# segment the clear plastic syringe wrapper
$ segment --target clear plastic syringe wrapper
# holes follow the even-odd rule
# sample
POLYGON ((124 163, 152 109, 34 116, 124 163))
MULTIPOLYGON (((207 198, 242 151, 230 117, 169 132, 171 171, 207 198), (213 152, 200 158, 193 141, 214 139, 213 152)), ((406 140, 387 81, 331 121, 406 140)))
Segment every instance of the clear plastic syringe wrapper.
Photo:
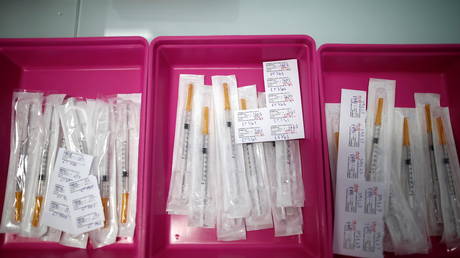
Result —
MULTIPOLYGON (((246 233, 245 222, 243 218, 229 218, 227 214, 223 212, 224 207, 223 196, 223 191, 219 190, 215 190, 216 195, 217 217, 216 225, 217 239, 220 241, 227 241, 246 240, 246 233)), ((216 185, 216 189, 222 189, 223 174, 218 172, 217 175, 216 185)), ((216 165, 217 171, 221 171, 226 164, 220 161, 220 156, 216 154, 216 165)))
POLYGON ((169 214, 187 215, 189 211, 189 201, 190 191, 191 173, 190 169, 192 160, 192 155, 190 152, 190 147, 192 143, 191 130, 193 124, 192 109, 194 101, 196 88, 204 85, 204 75, 195 75, 181 74, 179 79, 178 98, 176 116, 176 122, 174 142, 173 157, 170 185, 166 209, 169 214))
POLYGON ((192 107, 192 120, 196 122, 191 125, 191 132, 192 144, 188 147, 192 156, 191 165, 191 182, 190 209, 188 217, 188 225, 192 227, 200 227, 211 228, 215 227, 217 214, 215 193, 216 189, 216 164, 215 137, 212 102, 212 90, 211 86, 202 86, 195 86, 195 95, 192 107))
MULTIPOLYGON (((57 154, 59 148, 66 148, 64 135, 61 122, 60 121, 58 109, 59 109, 57 105, 54 114, 55 112, 55 122, 53 122, 57 127, 51 132, 56 134, 56 136, 52 136, 50 143, 49 161, 50 163, 48 169, 48 175, 51 175, 54 170, 54 166, 57 154)), ((41 236, 40 239, 41 240, 49 242, 59 242, 61 237, 62 231, 51 227, 48 227, 44 235, 41 236)), ((48 180, 47 189, 51 186, 49 186, 51 180, 48 180)), ((42 205, 45 207, 45 204, 42 205)))
POLYGON ((233 111, 239 108, 236 77, 233 75, 228 76, 212 76, 213 91, 215 128, 217 143, 217 151, 220 160, 225 161, 226 165, 222 167, 218 172, 222 174, 222 178, 223 204, 223 212, 230 218, 242 218, 250 216, 251 205, 251 201, 247 183, 247 179, 244 164, 243 151, 242 144, 236 144, 235 141, 233 117, 233 111))
POLYGON ((277 202, 277 195, 276 193, 278 188, 276 174, 276 163, 278 162, 275 157, 276 148, 275 146, 275 142, 268 142, 264 144, 264 149, 270 186, 270 190, 272 208, 272 212, 275 231, 275 236, 286 236, 302 234, 303 232, 303 223, 302 208, 298 207, 280 207, 276 206, 277 202))
MULTIPOLYGON (((250 196, 252 204, 251 212, 249 217, 245 218, 246 228, 248 231, 264 229, 273 227, 268 178, 263 143, 245 143, 243 146, 244 162, 250 196)), ((256 85, 252 85, 238 88, 238 93, 240 108, 241 110, 252 109, 256 109, 258 106, 257 93, 256 85)))
POLYGON ((366 123, 366 166, 365 177, 367 181, 378 182, 388 182, 390 176, 391 158, 391 146, 390 142, 393 128, 393 119, 395 96, 396 81, 392 80, 375 79, 371 78, 369 81, 368 94, 368 107, 366 123))
POLYGON ((90 241, 93 247, 98 248, 115 242, 118 230, 118 225, 116 207, 116 162, 114 148, 114 142, 115 138, 114 133, 115 129, 114 104, 115 99, 105 100, 99 98, 96 102, 93 118, 94 131, 94 142, 92 150, 94 157, 92 165, 91 173, 98 179, 99 187, 104 214, 104 227, 93 231, 89 232, 90 241))
POLYGON ((394 129, 392 149, 393 161, 392 166, 389 199, 389 206, 385 215, 385 221, 392 240, 393 251, 399 255, 422 253, 428 253, 430 246, 430 240, 427 231, 427 227, 425 215, 425 200, 423 176, 419 169, 423 166, 423 156, 421 152, 415 148, 420 148, 419 138, 421 135, 419 131, 416 127, 416 122, 415 109, 398 108, 394 115, 394 129))
POLYGON ((41 124, 42 114, 42 101, 43 93, 19 92, 13 94, 12 106, 11 125, 11 135, 10 154, 7 180, 1 225, 1 232, 8 233, 19 233, 21 229, 21 223, 24 219, 24 212, 25 194, 28 190, 26 187, 26 180, 27 176, 36 166, 34 157, 38 156, 40 148, 38 142, 42 136, 41 124))
POLYGON ((299 144, 298 140, 289 140, 287 141, 275 141, 275 148, 276 170, 276 180, 277 184, 276 193, 276 207, 304 207, 304 187, 303 183, 301 165, 299 144))
POLYGON ((45 97, 44 104, 44 111, 42 119, 40 122, 43 133, 41 139, 37 142, 39 147, 37 148, 38 154, 34 156, 39 160, 35 164, 34 169, 29 172, 26 177, 27 189, 26 193, 24 218, 21 224, 21 235, 29 237, 39 237, 47 233, 48 227, 41 223, 41 215, 43 211, 44 200, 49 179, 49 176, 54 166, 54 161, 56 153, 60 126, 58 113, 56 109, 62 102, 65 96, 64 94, 53 94, 45 97))
POLYGON ((118 94, 116 108, 116 122, 117 127, 116 132, 117 185, 118 236, 132 238, 134 234, 136 218, 137 198, 138 170, 139 138, 141 103, 141 93, 133 94, 118 94))
MULTIPOLYGON (((71 151, 88 154, 92 152, 93 135, 94 133, 93 117, 96 101, 91 99, 86 100, 79 98, 69 98, 64 102, 66 103, 58 108, 60 119, 64 135, 66 149, 71 151)), ((74 235, 64 232, 62 235, 59 243, 66 246, 81 248, 86 248, 88 240, 88 233, 78 234, 80 235, 74 235)))
MULTIPOLYGON (((267 169, 267 173, 269 181, 270 197, 273 220, 274 227, 275 231, 275 236, 286 236, 302 234, 303 223, 302 208, 298 207, 276 207, 277 200, 276 189, 277 191, 276 169, 276 165, 277 161, 275 157, 275 142, 265 142, 264 145, 264 150, 267 169)), ((265 93, 259 93, 258 100, 259 109, 265 107, 265 93)))
POLYGON ((331 178, 333 191, 335 192, 336 183, 337 165, 338 154, 339 134, 340 110, 340 103, 325 103, 326 121, 326 131, 328 144, 328 148, 330 169, 331 178))
POLYGON ((243 218, 238 218, 236 219, 232 218, 228 218, 222 211, 222 206, 218 203, 217 208, 218 206, 217 225, 217 239, 220 241, 229 241, 246 240, 246 232, 244 220, 243 218))
MULTIPOLYGON (((400 178, 403 192, 414 215, 417 224, 419 228, 423 229, 422 232, 428 239, 429 233, 429 225, 427 212, 426 191, 426 178, 429 174, 426 173, 429 168, 429 160, 425 159, 425 155, 422 140, 424 133, 418 123, 416 109, 412 108, 397 108, 396 113, 403 116, 402 124, 403 140, 403 148, 400 178)), ((426 247, 430 248, 430 241, 426 247)), ((398 122, 402 122, 398 116, 398 122)))
POLYGON ((422 143, 421 147, 423 151, 424 158, 429 164, 426 165, 422 171, 425 176, 425 183, 427 206, 427 212, 429 227, 429 234, 432 236, 439 236, 442 234, 443 224, 440 189, 438 175, 436 168, 436 163, 433 144, 433 138, 434 132, 431 119, 431 110, 440 106, 440 98, 439 94, 425 93, 414 93, 418 126, 422 132, 421 143, 422 143))
POLYGON ((451 125, 449 112, 448 108, 437 107, 431 110, 431 117, 433 133, 433 140, 437 171, 440 185, 441 200, 441 204, 444 228, 442 236, 442 241, 446 244, 448 248, 454 249, 460 247, 460 171, 460 167, 451 125))

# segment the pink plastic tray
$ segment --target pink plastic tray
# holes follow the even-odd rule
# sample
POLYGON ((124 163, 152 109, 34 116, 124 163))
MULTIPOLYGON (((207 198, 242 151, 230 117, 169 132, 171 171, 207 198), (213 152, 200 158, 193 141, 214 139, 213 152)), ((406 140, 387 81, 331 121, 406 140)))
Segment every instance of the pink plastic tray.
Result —
MULTIPOLYGON (((122 93, 146 92, 148 52, 148 46, 145 39, 138 37, 120 38, 19 39, 0 39, 0 146, 4 146, 0 154, 0 209, 3 209, 4 190, 6 185, 8 162, 9 157, 11 104, 12 94, 14 90, 37 90, 49 93, 65 93, 71 96, 96 97, 103 95, 122 93)), ((144 257, 145 243, 144 238, 145 232, 144 228, 146 216, 137 216, 136 234, 132 242, 119 243, 99 249, 93 249, 83 250, 61 246, 54 243, 46 243, 13 236, 9 234, 0 234, 0 257, 7 257, 114 257, 144 257)), ((138 201, 137 210, 138 214, 148 214, 148 210, 144 207, 143 196, 145 177, 143 166, 144 154, 144 129, 145 119, 142 119, 140 136, 138 201)), ((144 95, 143 111, 147 102, 144 95)))
POLYGON ((146 150, 150 158, 146 160, 145 170, 151 173, 148 178, 152 197, 147 205, 146 243, 148 256, 161 257, 252 257, 331 257, 330 227, 331 223, 330 217, 329 178, 324 173, 322 135, 320 122, 319 95, 316 66, 316 48, 313 40, 306 36, 224 36, 220 37, 158 37, 152 43, 150 49, 151 72, 148 85, 147 128, 155 128, 147 133, 146 150), (258 90, 263 90, 263 77, 262 62, 298 58, 303 108, 307 139, 300 141, 303 176, 306 198, 304 210, 304 235, 275 238, 273 230, 267 230, 248 232, 246 241, 230 242, 217 242, 215 230, 191 228, 187 226, 186 217, 166 215, 165 210, 171 172, 179 74, 205 74, 205 84, 211 84, 211 75, 223 75, 236 74, 239 86, 257 84, 258 90))
MULTIPOLYGON (((396 107, 415 107, 413 93, 418 92, 431 92, 441 94, 441 106, 449 106, 452 125, 457 148, 460 144, 460 102, 458 98, 460 94, 460 45, 348 45, 326 44, 319 49, 321 75, 319 80, 320 84, 322 123, 323 132, 325 132, 324 103, 333 102, 340 102, 341 88, 350 89, 367 90, 370 77, 396 80, 396 107)), ((460 250, 447 253, 445 246, 439 243, 439 239, 433 238, 433 250, 430 254, 422 257, 460 256, 460 250)), ((324 166, 329 172, 329 166, 326 133, 323 133, 324 166)))

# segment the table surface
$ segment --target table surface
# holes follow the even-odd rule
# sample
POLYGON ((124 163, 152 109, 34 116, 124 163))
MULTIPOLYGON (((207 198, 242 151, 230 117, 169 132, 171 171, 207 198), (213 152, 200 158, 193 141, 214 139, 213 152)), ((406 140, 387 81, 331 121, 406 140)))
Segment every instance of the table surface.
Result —
POLYGON ((115 36, 138 35, 150 39, 162 35, 216 35, 287 34, 308 34, 316 40, 318 46, 325 43, 460 43, 460 1, 456 0, 437 1, 433 0, 321 0, 287 0, 283 1, 267 0, 141 0, 134 1, 117 0, 0 0, 0 37, 63 37, 86 36, 115 36))

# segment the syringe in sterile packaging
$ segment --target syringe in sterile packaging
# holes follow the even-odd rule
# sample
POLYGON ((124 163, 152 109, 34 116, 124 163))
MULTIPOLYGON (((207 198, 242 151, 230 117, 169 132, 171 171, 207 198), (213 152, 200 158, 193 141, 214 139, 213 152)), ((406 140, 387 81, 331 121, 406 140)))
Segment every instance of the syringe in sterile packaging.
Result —
POLYGON ((205 106, 203 109, 202 126, 201 131, 203 139, 202 140, 202 162, 201 183, 200 181, 201 186, 201 190, 203 198, 202 211, 202 216, 200 224, 205 226, 206 218, 206 210, 208 203, 209 198, 208 195, 209 182, 208 181, 209 175, 208 177, 209 155, 209 106, 205 106))
POLYGON ((100 192, 104 215, 104 227, 108 227, 110 218, 109 219, 110 212, 109 208, 110 188, 109 167, 109 163, 111 152, 111 137, 110 126, 112 117, 111 114, 111 110, 112 106, 108 103, 101 101, 97 103, 98 108, 95 113, 95 138, 93 150, 95 157, 93 162, 96 174, 98 177, 99 188, 100 192))
POLYGON ((379 145, 382 123, 382 114, 383 110, 384 100, 383 98, 378 98, 377 101, 377 108, 375 116, 373 132, 373 135, 371 147, 371 158, 370 162, 369 167, 366 174, 366 180, 369 181, 376 181, 377 177, 377 168, 378 164, 377 163, 379 158, 378 149, 378 145, 379 145))
POLYGON ((276 141, 275 144, 276 172, 276 178, 275 178, 277 186, 276 195, 276 207, 303 207, 304 201, 304 191, 300 160, 300 152, 298 140, 288 140, 286 141, 276 141))
POLYGON ((447 189, 448 197, 450 205, 450 210, 453 224, 456 230, 456 237, 460 237, 460 210, 459 201, 457 198, 457 193, 456 184, 454 180, 453 170, 451 165, 450 160, 448 149, 448 145, 446 137, 445 130, 443 122, 442 117, 436 117, 436 123, 438 131, 438 141, 441 146, 442 150, 442 160, 444 167, 445 176, 447 181, 447 189))
POLYGON ((426 130, 429 150, 429 154, 430 160, 432 184, 431 201, 433 205, 433 209, 435 221, 438 224, 442 224, 442 214, 440 196, 440 192, 439 179, 437 173, 434 148, 433 141, 432 127, 431 114, 431 108, 430 104, 425 104, 424 108, 425 110, 425 114, 426 130))
POLYGON ((227 83, 223 83, 224 99, 224 105, 225 115, 226 127, 229 133, 230 138, 231 152, 232 161, 234 168, 231 172, 230 177, 234 179, 234 182, 230 184, 230 187, 232 192, 232 196, 239 196, 241 193, 238 171, 238 165, 236 145, 234 132, 232 124, 232 116, 230 98, 229 89, 227 83))
POLYGON ((24 127, 20 127, 16 119, 16 126, 17 130, 22 131, 22 135, 18 136, 19 140, 20 147, 18 164, 16 172, 16 186, 14 207, 14 221, 17 223, 21 222, 22 218, 23 204, 23 198, 25 187, 25 179, 27 174, 28 164, 28 158, 29 138, 31 134, 30 130, 30 126, 32 109, 32 104, 26 104, 26 111, 24 127))
POLYGON ((129 126, 129 106, 126 102, 125 109, 125 114, 122 114, 122 119, 119 120, 124 122, 122 126, 124 132, 122 133, 124 138, 121 143, 122 144, 121 149, 121 180, 122 184, 121 199, 121 206, 120 223, 125 224, 128 220, 128 216, 129 184, 129 126))
POLYGON ((45 196, 47 175, 48 166, 49 152, 51 138, 54 116, 54 106, 50 106, 51 110, 50 115, 50 120, 47 133, 45 136, 45 140, 40 159, 41 164, 39 170, 38 185, 35 200, 35 204, 33 216, 32 221, 32 227, 38 227, 40 219, 40 215, 44 197, 45 196))
POLYGON ((411 209, 413 209, 415 204, 415 177, 413 169, 412 160, 409 129, 409 125, 408 118, 404 116, 403 123, 403 137, 402 156, 403 154, 402 162, 401 177, 403 180, 402 184, 403 184, 408 202, 411 209))
POLYGON ((183 167, 181 178, 180 187, 180 199, 186 199, 185 195, 189 194, 186 192, 187 183, 187 179, 188 181, 187 174, 188 164, 187 164, 189 157, 190 142, 191 126, 191 114, 192 108, 193 90, 194 86, 190 83, 187 90, 187 95, 185 108, 184 127, 183 139, 182 144, 183 144, 182 148, 181 159, 183 163, 182 169, 183 167))
POLYGON ((110 185, 108 171, 108 163, 109 157, 103 157, 103 161, 102 159, 101 162, 104 163, 102 171, 103 172, 100 176, 100 180, 99 178, 100 185, 101 199, 103 207, 104 215, 104 227, 107 227, 109 222, 109 203, 110 189, 110 185))
MULTIPOLYGON (((255 206, 256 216, 262 215, 262 204, 259 190, 261 181, 259 178, 261 177, 260 172, 257 167, 254 147, 254 143, 247 143, 243 144, 243 148, 245 165, 246 173, 248 180, 248 186, 252 201, 255 206)), ((240 104, 241 110, 247 110, 247 100, 241 97, 240 104)))

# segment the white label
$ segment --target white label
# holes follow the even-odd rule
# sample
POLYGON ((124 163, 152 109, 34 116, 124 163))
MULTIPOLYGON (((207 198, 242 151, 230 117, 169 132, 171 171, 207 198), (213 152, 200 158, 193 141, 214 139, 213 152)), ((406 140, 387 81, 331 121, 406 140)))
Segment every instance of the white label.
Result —
POLYGON ((56 160, 55 167, 53 173, 50 177, 51 181, 47 190, 43 215, 43 224, 75 235, 89 231, 102 226, 102 223, 95 228, 98 219, 103 221, 102 206, 96 178, 93 175, 88 177, 92 162, 93 156, 85 154, 73 152, 60 148, 56 160), (90 209, 98 213, 97 217, 91 217, 90 221, 87 216, 83 216, 90 213, 90 209))
POLYGON ((236 143, 245 143, 297 139, 304 138, 304 130, 301 99, 299 78, 298 74, 297 59, 268 62, 263 62, 266 103, 266 108, 247 110, 241 110, 234 112, 235 129, 236 143))
POLYGON ((341 228, 340 234, 334 235, 334 252, 337 253, 336 250, 340 250, 339 254, 358 257, 383 257, 383 239, 384 225, 382 219, 366 218, 345 218, 343 217, 339 219, 342 228, 341 228))
POLYGON ((94 230, 103 226, 104 220, 104 216, 100 194, 96 177, 92 175, 76 181, 68 182, 66 187, 67 191, 68 201, 70 208, 71 220, 73 228, 73 231, 69 233, 76 235, 94 230))
POLYGON ((381 182, 365 182, 365 149, 366 95, 365 91, 348 90, 342 89, 340 112, 339 145, 337 167, 337 178, 335 202, 334 243, 334 253, 362 257, 383 257, 383 236, 384 232, 383 221, 385 184, 381 182))

